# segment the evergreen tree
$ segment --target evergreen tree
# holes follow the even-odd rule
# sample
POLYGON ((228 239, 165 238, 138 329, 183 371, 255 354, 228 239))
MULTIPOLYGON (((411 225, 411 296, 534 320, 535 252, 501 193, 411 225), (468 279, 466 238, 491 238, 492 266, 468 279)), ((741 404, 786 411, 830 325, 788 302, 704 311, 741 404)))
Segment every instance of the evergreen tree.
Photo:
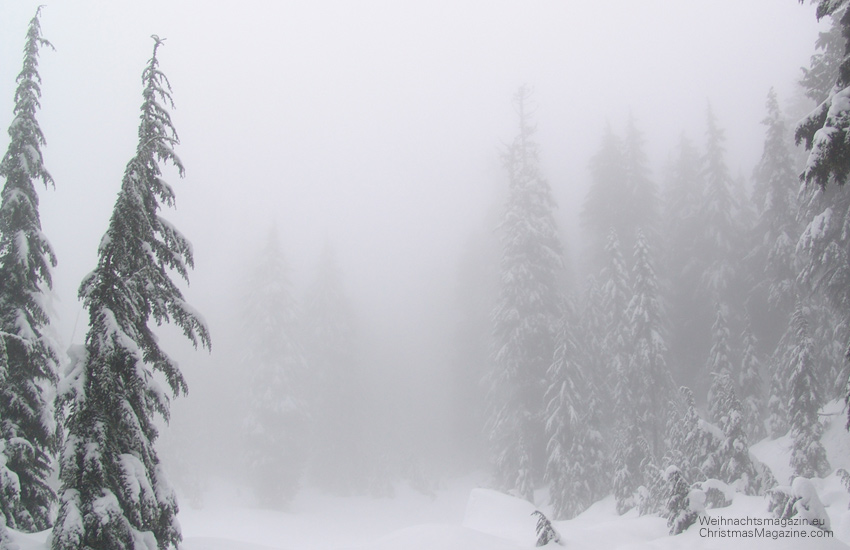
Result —
POLYGON ((613 405, 609 411, 613 414, 608 423, 616 426, 618 430, 624 427, 623 423, 632 413, 634 387, 628 372, 629 363, 626 346, 630 338, 627 311, 632 292, 630 277, 620 250, 619 241, 615 230, 611 230, 606 246, 607 264, 600 274, 600 294, 602 317, 602 356, 606 369, 607 382, 613 394, 613 405))
POLYGON ((673 459, 671 463, 678 464, 685 477, 695 482, 718 477, 721 464, 718 461, 717 450, 721 444, 723 435, 721 431, 701 418, 696 409, 693 394, 689 388, 682 387, 681 392, 684 403, 684 413, 674 432, 671 443, 673 459))
POLYGON ((669 498, 666 506, 667 524, 670 529, 670 534, 674 535, 682 533, 695 523, 701 511, 702 502, 697 502, 697 495, 692 492, 681 471, 676 466, 671 466, 665 472, 669 490, 669 498))
POLYGON ((640 427, 633 421, 627 424, 625 428, 620 430, 615 444, 613 456, 613 492, 616 502, 616 510, 621 515, 638 505, 638 494, 639 488, 646 485, 645 467, 650 456, 649 445, 641 434, 640 427))
POLYGON ((747 494, 759 494, 762 490, 761 481, 749 455, 749 446, 744 427, 745 416, 743 407, 735 392, 734 385, 728 370, 723 370, 715 373, 709 397, 710 418, 723 433, 723 441, 717 450, 718 456, 716 461, 720 466, 718 477, 721 481, 733 485, 747 494))
POLYGON ((703 171, 704 191, 702 196, 703 204, 699 211, 699 221, 701 228, 696 245, 699 252, 701 277, 701 289, 705 298, 711 300, 726 299, 734 274, 733 265, 736 259, 734 255, 735 243, 741 233, 736 228, 735 215, 738 207, 733 196, 733 182, 725 161, 725 138, 723 130, 719 127, 710 105, 707 112, 706 148, 703 159, 703 171))
POLYGON ((819 32, 814 48, 819 51, 810 57, 810 68, 802 68, 804 75, 799 82, 804 89, 806 96, 819 105, 828 98, 835 85, 845 53, 846 40, 842 33, 842 25, 841 20, 847 5, 844 5, 830 14, 831 24, 829 30, 819 32))
MULTIPOLYGON (((798 144, 802 142, 810 153, 801 177, 808 183, 814 183, 823 188, 830 183, 843 185, 850 170, 850 162, 846 137, 850 118, 847 113, 850 109, 850 54, 847 45, 847 40, 850 36, 850 10, 846 10, 847 0, 820 0, 816 13, 819 20, 826 15, 837 19, 840 26, 844 49, 842 58, 838 67, 837 77, 826 98, 798 125, 795 135, 798 144)), ((812 82, 810 90, 818 90, 821 84, 812 82)))
POLYGON ((651 456, 660 457, 664 452, 664 435, 666 431, 666 418, 664 414, 672 397, 673 384, 667 363, 666 329, 663 310, 661 305, 658 286, 650 251, 642 231, 638 231, 636 238, 633 276, 633 294, 625 315, 631 329, 628 347, 629 362, 627 379, 633 391, 631 409, 628 413, 638 422, 642 436, 649 445, 651 456))
POLYGON ((581 210, 581 222, 587 244, 591 265, 599 269, 606 264, 606 250, 611 232, 621 235, 625 229, 623 225, 630 217, 630 195, 626 191, 626 165, 624 146, 621 138, 616 135, 611 127, 607 125, 598 151, 591 160, 590 166, 592 181, 581 210))
POLYGON ((822 427, 818 418, 818 414, 821 405, 819 393, 813 370, 813 342, 809 334, 809 324, 803 307, 798 303, 792 319, 796 344, 789 357, 791 376, 789 384, 790 399, 787 404, 789 410, 791 433, 793 439, 791 459, 791 465, 794 471, 794 475, 809 478, 826 476, 830 470, 825 451, 820 442, 822 427))
POLYGON ((748 320, 742 335, 742 349, 740 367, 737 373, 736 381, 746 420, 745 425, 748 438, 752 441, 759 441, 767 435, 763 415, 764 403, 761 370, 761 358, 758 352, 756 340, 748 320))
MULTIPOLYGON (((817 325, 814 335, 817 339, 818 358, 815 376, 819 383, 830 387, 830 394, 836 386, 842 393, 847 391, 847 364, 837 356, 836 338, 844 338, 843 352, 847 352, 847 329, 850 324, 850 252, 850 191, 844 186, 832 186, 806 190, 802 218, 809 220, 797 243, 797 259, 801 266, 798 278, 799 283, 816 291, 809 301, 817 318, 817 325), (836 383, 835 377, 844 378, 836 383), (821 302, 821 297, 825 298, 827 303, 821 302)), ((793 339, 785 343, 790 347, 794 346, 793 339)))
MULTIPOLYGON (((822 57, 813 58, 813 66, 803 83, 810 97, 821 99, 827 90, 825 99, 796 127, 795 137, 798 144, 804 142, 809 155, 801 177, 808 187, 804 203, 803 219, 808 223, 796 247, 803 266, 798 279, 827 297, 837 317, 835 323, 836 331, 847 339, 847 327, 850 323, 850 233, 850 196, 844 185, 850 170, 850 161, 846 138, 850 107, 850 41, 850 13, 847 0, 820 0, 816 12, 818 19, 828 16, 832 18, 833 24, 828 36, 820 36, 818 45, 823 51, 822 57), (829 87, 830 75, 835 79, 829 87)), ((842 391, 847 392, 847 365, 832 369, 834 374, 840 373, 842 391)), ((850 393, 845 393, 845 398, 850 403, 850 393)), ((850 411, 848 411, 848 427, 850 427, 850 411)), ((818 347, 823 349, 822 342, 818 341, 818 347)))
POLYGON ((766 127, 766 135, 762 157, 754 172, 754 199, 759 209, 755 233, 761 236, 761 242, 756 243, 756 265, 765 270, 760 284, 766 286, 767 300, 775 318, 786 318, 792 309, 796 295, 795 284, 797 270, 794 264, 796 243, 802 229, 797 219, 799 182, 794 167, 794 160, 788 145, 788 133, 784 119, 781 113, 775 91, 771 89, 766 100, 767 115, 762 122, 766 127))
POLYGON ((651 179, 644 147, 644 139, 631 116, 627 123, 625 139, 619 138, 608 125, 599 150, 591 161, 592 182, 581 213, 582 223, 588 240, 592 265, 604 265, 605 255, 604 250, 611 231, 616 232, 624 247, 630 251, 635 245, 634 237, 640 229, 646 234, 653 235, 658 203, 657 189, 651 179))
POLYGON ((0 459, 17 480, 18 490, 14 497, 0 498, 0 519, 4 518, 7 527, 30 532, 43 530, 50 526, 50 513, 57 497, 49 482, 59 444, 59 437, 53 417, 53 396, 58 378, 57 370, 58 358, 49 335, 49 319, 46 309, 47 293, 52 285, 51 270, 56 264, 55 255, 41 228, 35 183, 37 179, 46 186, 53 186, 53 180, 44 165, 41 148, 45 140, 35 116, 39 106, 41 77, 38 72, 38 54, 42 46, 53 46, 41 36, 39 7, 29 24, 24 50, 23 67, 18 76, 13 120, 9 128, 10 144, 0 163, 0 175, 5 181, 0 202, 0 338, 4 359, 0 364, 3 381, 0 390, 0 459))
POLYGON ((796 344, 795 330, 793 323, 789 321, 786 332, 781 338, 773 355, 770 360, 769 370, 770 374, 770 384, 767 405, 767 420, 766 420, 768 435, 774 439, 785 435, 789 428, 789 418, 787 405, 789 397, 789 381, 791 377, 791 355, 796 344))
MULTIPOLYGON (((635 123, 634 118, 630 116, 627 123, 624 141, 624 162, 629 210, 628 224, 621 235, 636 236, 640 230, 648 240, 654 241, 656 236, 659 205, 658 191, 655 184, 651 179, 647 156, 645 150, 645 139, 635 123)), ((635 242, 626 242, 626 246, 635 247, 635 242)))
POLYGON ((562 249, 553 213, 556 206, 548 183, 540 173, 538 163, 538 146, 533 138, 534 130, 528 110, 530 91, 523 86, 515 96, 521 130, 504 155, 504 164, 508 173, 509 195, 500 229, 502 238, 501 281, 494 316, 494 360, 489 393, 489 434, 496 470, 497 483, 504 489, 517 491, 523 498, 532 500, 534 482, 541 478, 545 465, 545 451, 543 381, 553 356, 560 303, 558 287, 562 268, 562 249))
POLYGON ((277 507, 284 505, 293 497, 299 487, 304 469, 308 442, 305 390, 307 367, 303 346, 302 335, 298 333, 298 318, 295 301, 290 290, 288 272, 276 233, 272 231, 258 256, 259 260, 248 281, 245 302, 245 334, 246 344, 245 367, 249 374, 249 386, 245 401, 248 405, 245 437, 247 468, 256 494, 263 505, 277 507))
POLYGON ((575 325, 565 315, 559 334, 559 342, 547 377, 551 384, 546 394, 546 431, 548 435, 546 477, 550 484, 550 500, 553 506, 555 517, 567 519, 575 517, 607 492, 607 455, 598 420, 599 401, 592 377, 581 362, 583 358, 573 333, 575 325))
POLYGON ((730 333, 727 320, 728 314, 728 308, 722 304, 717 304, 715 321, 712 327, 712 345, 706 365, 706 372, 709 377, 714 377, 724 371, 728 373, 734 371, 734 360, 732 356, 732 349, 730 343, 730 333))
POLYGON ((309 464, 314 480, 325 489, 344 495, 363 490, 357 483, 365 477, 363 401, 363 382, 357 358, 354 315, 346 295, 335 258, 331 249, 327 245, 320 258, 315 278, 308 291, 303 309, 303 325, 305 329, 305 353, 310 372, 309 381, 311 400, 307 404, 310 411, 312 428, 312 445, 309 464))
POLYGON ((705 300, 699 286, 693 283, 703 276, 702 254, 699 244, 702 227, 699 213, 704 203, 702 195, 705 186, 700 153, 695 145, 683 135, 668 173, 664 204, 665 252, 662 257, 664 268, 660 271, 665 274, 671 323, 670 348, 671 364, 680 366, 679 378, 693 386, 701 374, 700 366, 710 345, 710 332, 706 329, 711 326, 713 314, 711 303, 705 300))
POLYGON ((153 444, 158 434, 154 416, 169 417, 169 397, 156 380, 156 372, 163 376, 174 396, 188 389, 177 364, 160 347, 148 322, 173 322, 194 345, 210 346, 209 331, 168 275, 171 269, 186 280, 193 261, 191 243, 157 213, 163 204, 173 206, 175 198, 172 188, 162 179, 161 164, 170 163, 183 175, 183 166, 171 147, 178 141, 167 107, 172 105, 170 84, 159 68, 157 52, 163 41, 154 35, 153 54, 142 73, 143 95, 137 149, 126 169, 106 234, 100 242, 98 265, 83 281, 78 294, 89 314, 90 325, 83 352, 68 366, 62 398, 67 411, 67 437, 60 464, 61 505, 52 536, 52 550, 176 548, 181 539, 175 494, 167 481, 153 444))

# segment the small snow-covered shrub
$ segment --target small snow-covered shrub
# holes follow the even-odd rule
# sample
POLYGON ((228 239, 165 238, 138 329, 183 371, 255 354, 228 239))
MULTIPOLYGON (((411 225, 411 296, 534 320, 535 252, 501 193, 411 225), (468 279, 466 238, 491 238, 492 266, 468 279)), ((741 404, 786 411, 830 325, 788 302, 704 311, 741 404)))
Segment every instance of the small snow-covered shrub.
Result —
POLYGON ((537 539, 536 546, 539 547, 548 545, 551 542, 561 545, 563 545, 559 534, 552 525, 548 518, 540 511, 535 510, 532 514, 533 516, 537 516, 537 527, 536 525, 537 539))
POLYGON ((670 529, 670 534, 675 535, 683 532, 695 523, 700 514, 704 513, 705 507, 705 493, 700 489, 690 489, 679 468, 675 466, 669 466, 665 472, 665 478, 668 484, 670 496, 666 504, 666 515, 668 519, 667 525, 670 529))
POLYGON ((706 497, 706 505, 711 508, 722 508, 731 505, 736 492, 735 488, 724 482, 717 479, 710 478, 694 485, 703 491, 706 497))
POLYGON ((768 509, 776 517, 780 519, 788 519, 794 517, 798 517, 823 530, 830 531, 830 520, 811 480, 801 477, 797 477, 793 481, 791 486, 778 486, 767 492, 770 498, 768 509))

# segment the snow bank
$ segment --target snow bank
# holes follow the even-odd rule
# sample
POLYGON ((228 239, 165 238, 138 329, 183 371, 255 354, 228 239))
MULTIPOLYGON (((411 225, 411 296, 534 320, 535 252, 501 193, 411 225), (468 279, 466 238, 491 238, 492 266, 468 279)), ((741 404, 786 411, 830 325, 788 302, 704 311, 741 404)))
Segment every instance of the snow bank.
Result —
POLYGON ((525 500, 492 490, 486 489, 473 489, 470 494, 463 523, 464 527, 511 541, 521 546, 534 547, 537 541, 536 530, 537 519, 532 514, 536 510, 535 506, 525 500))
POLYGON ((519 545, 513 541, 495 536, 467 527, 456 525, 421 525, 404 529, 380 540, 373 544, 357 547, 357 550, 524 550, 535 547, 533 543, 529 546, 519 545))

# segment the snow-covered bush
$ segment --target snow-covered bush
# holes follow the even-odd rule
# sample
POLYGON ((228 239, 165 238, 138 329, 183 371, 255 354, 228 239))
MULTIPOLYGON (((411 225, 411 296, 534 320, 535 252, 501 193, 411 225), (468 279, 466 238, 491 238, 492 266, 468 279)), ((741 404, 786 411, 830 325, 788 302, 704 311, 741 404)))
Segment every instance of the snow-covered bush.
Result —
POLYGON ((563 545, 559 534, 552 525, 548 518, 541 512, 536 510, 531 514, 537 517, 537 524, 536 528, 537 536, 537 541, 536 546, 539 547, 548 545, 551 541, 559 545, 563 545))
POLYGON ((675 466, 669 466, 665 472, 665 478, 668 484, 670 495, 666 505, 666 514, 671 535, 679 534, 695 523, 699 515, 705 511, 705 493, 700 489, 691 489, 685 480, 679 468, 675 466))
POLYGON ((830 531, 830 520, 813 484, 809 478, 798 477, 793 480, 791 486, 777 486, 768 492, 770 500, 768 510, 780 519, 788 519, 796 516, 825 531, 830 531))

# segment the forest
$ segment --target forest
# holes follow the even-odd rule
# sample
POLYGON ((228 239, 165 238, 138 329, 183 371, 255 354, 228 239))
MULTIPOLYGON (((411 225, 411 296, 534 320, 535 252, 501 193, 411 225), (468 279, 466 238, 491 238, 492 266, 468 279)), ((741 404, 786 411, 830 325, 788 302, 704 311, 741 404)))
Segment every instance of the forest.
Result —
MULTIPOLYGON (((746 6, 755 13, 776 8, 776 29, 763 17, 727 52, 686 59, 657 80, 651 60, 608 67, 599 87, 550 71, 575 53, 560 28, 570 16, 612 24, 596 7, 495 8, 487 14, 460 11, 450 23, 437 11, 367 2, 373 12, 335 3, 258 24, 248 50, 205 32, 223 21, 242 21, 242 15, 211 10, 165 18, 165 7, 135 12, 100 6, 133 21, 133 47, 99 50, 71 38, 98 39, 51 16, 52 6, 5 7, 21 27, 3 35, 17 70, 0 72, 8 138, 0 175, 0 550, 162 549, 225 548, 344 548, 375 541, 344 538, 279 540, 240 530, 217 536, 213 510, 288 526, 338 508, 337 522, 378 501, 385 522, 393 507, 429 498, 433 515, 454 491, 469 499, 458 531, 411 530, 373 548, 435 547, 436 532, 463 550, 591 543, 584 526, 594 521, 629 534, 601 545, 672 543, 713 549, 709 527, 735 516, 780 521, 783 534, 799 519, 836 544, 850 544, 850 410, 850 208, 847 128, 850 123, 850 1, 789 2, 782 8, 746 6), (557 50, 551 66, 521 54, 497 58, 477 41, 497 30, 469 31, 467 21, 514 21, 526 40, 506 43, 504 52, 557 50), (73 87, 111 64, 133 76, 95 92, 73 87), (751 74, 723 73, 711 95, 691 97, 714 62, 725 71, 736 57, 751 74), (480 519, 488 506, 532 524, 513 539, 496 519, 480 519), (352 30, 365 14, 386 44, 352 30), (162 20, 170 34, 145 36, 136 26, 162 20), (356 32, 354 42, 330 41, 326 28, 356 32), (637 64, 633 87, 612 85, 637 64), (200 29, 193 42, 178 32, 189 21, 200 29), (42 31, 43 19, 70 47, 42 31), (299 78, 316 79, 311 87, 288 86, 299 78), (51 93, 53 74, 65 87, 51 93), (109 57, 131 50, 134 60, 109 57), (498 77, 482 75, 491 62, 498 77)), ((588 76, 634 37, 657 38, 667 62, 690 49, 660 38, 681 35, 689 14, 715 25, 733 5, 704 3, 641 30, 639 9, 617 39, 586 34, 588 76)), ((412 513, 394 527, 424 523, 412 513)), ((74 20, 58 7, 81 30, 103 22, 74 20)))

